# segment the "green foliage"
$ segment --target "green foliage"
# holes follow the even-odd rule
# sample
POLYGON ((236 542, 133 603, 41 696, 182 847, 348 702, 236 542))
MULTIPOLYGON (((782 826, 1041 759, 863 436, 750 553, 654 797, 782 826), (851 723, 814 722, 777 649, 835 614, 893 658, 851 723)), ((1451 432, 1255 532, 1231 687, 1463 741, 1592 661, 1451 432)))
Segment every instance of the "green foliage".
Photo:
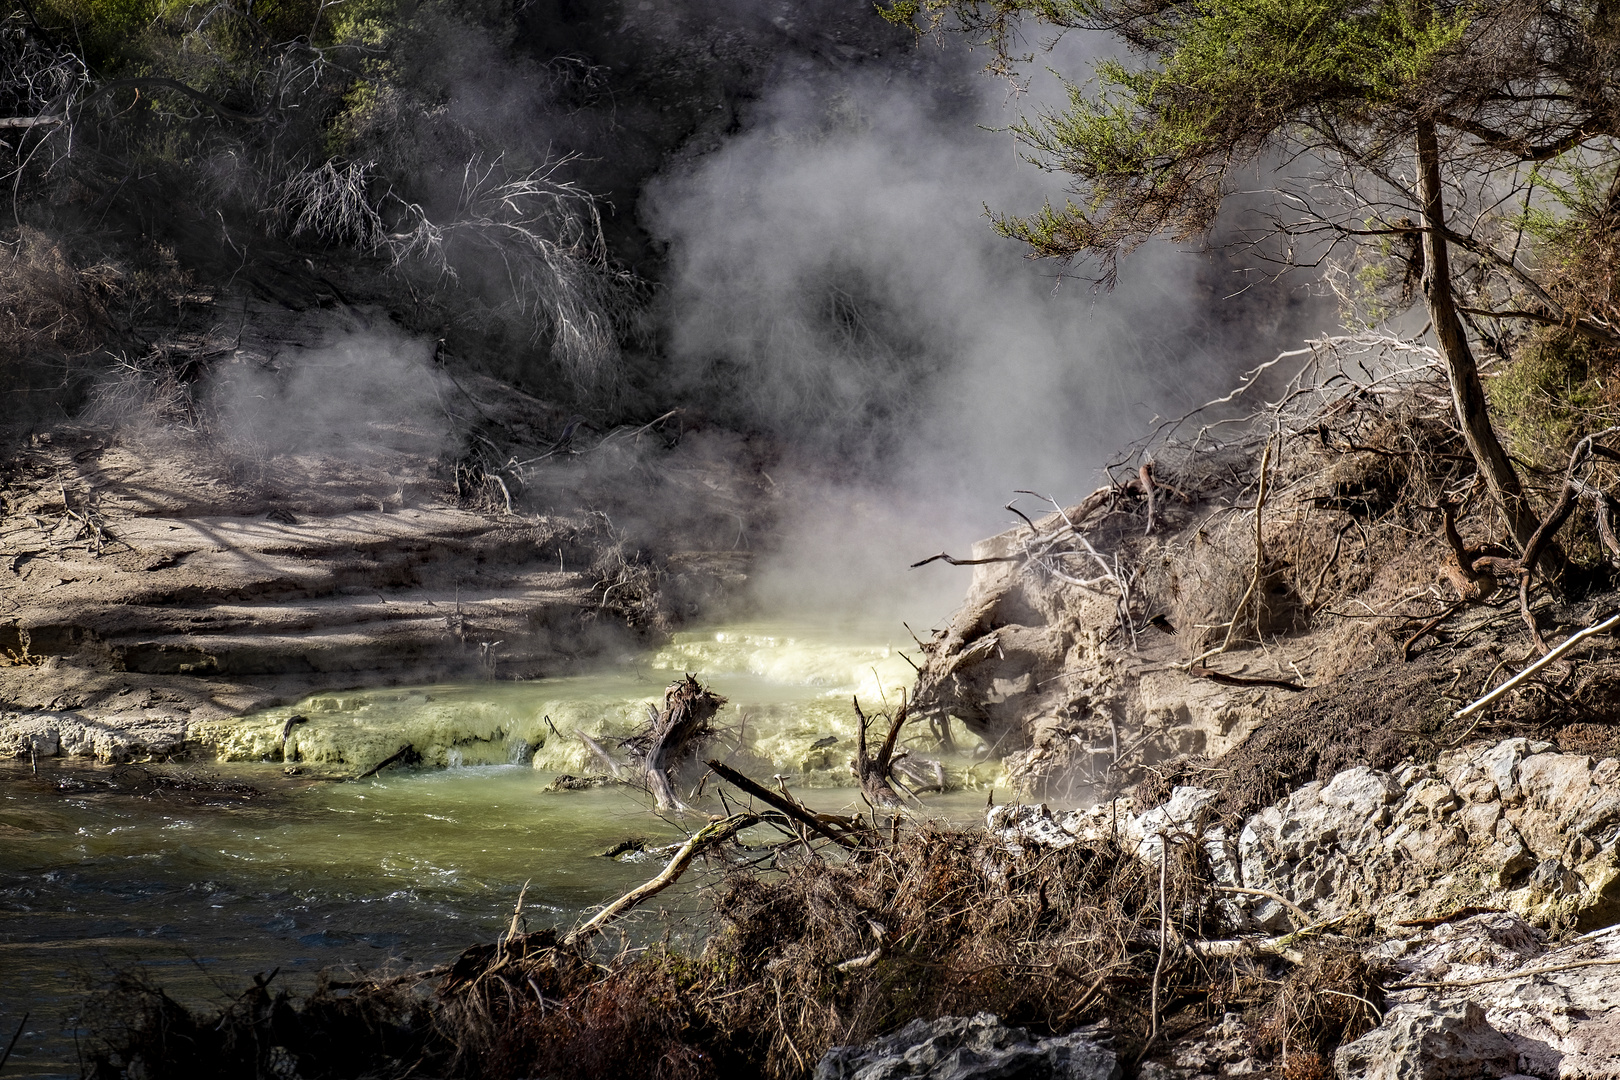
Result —
POLYGON ((1527 205, 1517 222, 1531 238, 1546 289, 1568 310, 1612 324, 1620 317, 1620 167, 1582 152, 1567 154, 1537 169, 1532 180, 1541 199, 1527 205))
POLYGON ((1620 399, 1612 390, 1617 357, 1587 339, 1562 330, 1550 330, 1531 336, 1502 369, 1486 382, 1486 390, 1499 424, 1516 454, 1538 467, 1561 472, 1574 443, 1588 431, 1613 424, 1620 399))
MULTIPOLYGON (((1158 4, 1134 22, 1129 33, 1141 59, 1131 64, 1108 58, 1096 64, 1092 86, 1066 80, 1067 108, 1047 111, 1012 126, 1038 163, 1075 175, 1082 201, 1044 207, 1032 216, 998 216, 997 228, 1046 256, 1096 255, 1110 262, 1115 253, 1162 229, 1183 240, 1210 228, 1230 171, 1275 146, 1326 127, 1339 130, 1401 123, 1422 105, 1441 61, 1460 47, 1471 25, 1469 12, 1381 0, 1199 0, 1191 4, 1158 4)), ((1116 22, 1125 6, 1110 0, 1074 0, 1059 17, 1073 25, 1116 22)))

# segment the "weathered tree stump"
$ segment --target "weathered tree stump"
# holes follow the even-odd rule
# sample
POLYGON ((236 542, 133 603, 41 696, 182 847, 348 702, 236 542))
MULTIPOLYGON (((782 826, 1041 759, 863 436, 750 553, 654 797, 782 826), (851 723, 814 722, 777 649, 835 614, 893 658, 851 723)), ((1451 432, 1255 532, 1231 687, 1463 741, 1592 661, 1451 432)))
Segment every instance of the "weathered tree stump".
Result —
POLYGON ((706 689, 688 673, 684 679, 671 684, 665 691, 663 708, 654 719, 642 755, 642 764, 647 784, 659 810, 683 810, 688 809, 675 790, 670 773, 681 761, 695 753, 704 737, 711 733, 710 721, 727 700, 706 689))

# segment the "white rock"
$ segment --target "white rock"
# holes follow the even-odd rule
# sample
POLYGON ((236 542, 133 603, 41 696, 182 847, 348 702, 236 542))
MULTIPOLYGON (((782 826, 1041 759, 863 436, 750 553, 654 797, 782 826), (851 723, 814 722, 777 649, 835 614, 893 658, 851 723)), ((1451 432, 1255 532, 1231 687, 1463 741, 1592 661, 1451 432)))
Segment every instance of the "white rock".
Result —
POLYGON ((1519 1054, 1507 1037, 1488 1023, 1484 1009, 1467 1000, 1432 1004, 1406 1004, 1390 1009, 1379 1027, 1351 1043, 1340 1047, 1335 1056, 1335 1067, 1339 1080, 1449 1080, 1466 1077, 1503 1077, 1517 1071, 1519 1054))

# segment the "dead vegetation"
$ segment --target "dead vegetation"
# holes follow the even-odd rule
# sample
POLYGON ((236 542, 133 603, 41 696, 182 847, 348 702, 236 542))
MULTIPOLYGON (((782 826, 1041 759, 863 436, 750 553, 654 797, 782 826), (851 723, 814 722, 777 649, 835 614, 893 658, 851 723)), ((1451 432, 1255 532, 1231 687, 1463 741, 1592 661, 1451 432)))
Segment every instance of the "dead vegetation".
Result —
MULTIPOLYGON (((972 559, 936 558, 977 565, 974 599, 924 649, 917 704, 922 715, 955 714, 990 741, 1019 753, 1009 764, 1018 784, 1049 797, 1101 796, 1161 773, 1229 790, 1229 805, 1253 808, 1348 764, 1391 765, 1410 756, 1422 760, 1468 739, 1526 731, 1553 738, 1562 724, 1607 722, 1615 717, 1607 637, 1596 633, 1479 708, 1467 707, 1612 610, 1620 541, 1614 541, 1611 489, 1620 478, 1613 426, 1570 432, 1557 469, 1526 473, 1537 527, 1521 550, 1485 490, 1455 421, 1444 373, 1434 352, 1418 342, 1370 335, 1317 340, 1250 373, 1234 394, 1158 427, 1111 467, 1115 479, 1077 504, 1019 524, 972 559), (1131 711, 1138 681, 1149 668, 1267 697, 1263 728, 1221 761, 1177 740, 1189 723, 1131 711), (1255 410, 1241 407, 1264 387, 1272 400, 1255 410)), ((1174 693, 1160 677, 1153 692, 1161 703, 1174 693)))
MULTIPOLYGON (((144 1075, 250 1075, 294 1077, 633 1077, 806 1076, 829 1047, 862 1042, 914 1019, 988 1011, 1038 1032, 1063 1032, 1105 1020, 1123 1061, 1161 1056, 1180 1037, 1233 1013, 1243 1014, 1257 1060, 1271 1075, 1321 1076, 1333 1047, 1376 1023, 1378 975, 1361 960, 1354 926, 1320 927, 1279 939, 1238 940, 1196 845, 1168 837, 1157 866, 1109 841, 1057 849, 1028 849, 979 830, 949 831, 924 823, 864 833, 854 848, 814 838, 778 848, 772 860, 736 832, 759 818, 747 813, 712 823, 694 835, 657 878, 608 907, 578 930, 524 932, 521 899, 507 934, 436 969, 323 982, 299 999, 264 978, 211 1013, 187 1011, 142 978, 121 977, 97 998, 90 1075, 106 1080, 144 1075), (600 930, 700 857, 709 862, 709 938, 690 954, 662 943, 605 950, 600 930)), ((630 927, 628 941, 653 941, 657 922, 630 927)))

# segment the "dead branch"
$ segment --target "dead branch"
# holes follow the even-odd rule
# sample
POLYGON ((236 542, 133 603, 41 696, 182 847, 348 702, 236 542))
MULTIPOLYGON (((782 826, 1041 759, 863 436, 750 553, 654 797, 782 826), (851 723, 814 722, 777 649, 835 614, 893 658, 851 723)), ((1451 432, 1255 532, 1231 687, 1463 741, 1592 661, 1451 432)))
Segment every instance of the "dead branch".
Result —
POLYGON ((404 762, 408 764, 413 756, 420 760, 412 744, 406 744, 396 752, 357 776, 355 780, 363 780, 379 773, 384 769, 394 764, 404 762))
POLYGON ((886 738, 874 758, 868 755, 866 735, 869 722, 859 705, 858 698, 851 699, 858 721, 856 770, 863 794, 873 807, 896 808, 903 805, 903 801, 890 782, 894 750, 898 736, 907 719, 907 706, 903 690, 901 702, 893 717, 886 738))
POLYGON ((567 935, 562 943, 566 946, 573 946, 596 934, 614 919, 675 883, 699 852, 708 847, 721 843, 760 820, 757 814, 740 813, 709 823, 689 838, 657 876, 609 904, 590 920, 567 935))
POLYGON ((909 568, 914 569, 936 561, 942 561, 954 566, 967 566, 1019 561, 1016 556, 1002 556, 977 559, 959 559, 942 552, 909 565, 909 568))
POLYGON ((812 831, 843 847, 856 848, 861 845, 847 825, 837 828, 826 820, 830 816, 815 814, 796 800, 782 793, 773 792, 719 761, 712 759, 705 762, 719 777, 750 795, 761 800, 812 831))
POLYGON ((1620 624, 1620 614, 1616 614, 1600 623, 1595 624, 1573 634, 1562 643, 1519 673, 1476 701, 1454 713, 1450 719, 1459 719, 1482 708, 1495 700, 1539 670, 1554 662, 1585 638, 1604 632, 1620 624))
POLYGON ((1251 599, 1259 589, 1263 573, 1265 558, 1262 515, 1268 492, 1269 467, 1272 453, 1272 442, 1269 438, 1262 455, 1259 472, 1259 483, 1254 511, 1255 557, 1249 584, 1233 612, 1225 640, 1217 653, 1223 653, 1229 650, 1235 641, 1239 624, 1251 599))
POLYGON ((1289 680, 1239 676, 1223 673, 1210 668, 1202 662, 1194 662, 1187 671, 1192 677, 1207 679, 1218 684, 1239 687, 1265 687, 1297 692, 1310 688, 1289 680))
POLYGON ((1193 955, 1211 958, 1232 958, 1258 954, 1275 956, 1297 965, 1304 962, 1306 955, 1286 944, 1288 937, 1279 938, 1257 939, 1209 940, 1188 942, 1186 947, 1193 955))
POLYGON ((1146 504, 1146 523, 1144 534, 1151 535, 1155 528, 1156 522, 1156 502, 1155 498, 1156 488, 1153 476, 1153 461, 1145 461, 1141 466, 1138 472, 1138 480, 1143 498, 1146 504))
POLYGON ((49 126, 63 123, 66 119, 65 115, 61 114, 27 117, 10 117, 0 118, 0 129, 27 129, 42 126, 49 126))
POLYGON ((1613 501, 1606 493, 1598 492, 1595 497, 1597 530, 1601 541, 1613 557, 1620 558, 1620 538, 1616 537, 1612 523, 1613 501))
POLYGON ((1595 440, 1620 431, 1620 427, 1610 427, 1586 436, 1577 443, 1571 454, 1564 481, 1557 499, 1526 544, 1518 568, 1520 610, 1536 648, 1545 655, 1548 650, 1529 605, 1529 594, 1532 578, 1546 547, 1568 518, 1574 507, 1576 499, 1586 486, 1576 475, 1592 454, 1595 440))
POLYGON ((1160 863, 1158 879, 1159 905, 1159 943, 1157 962, 1152 976, 1150 1006, 1150 1034, 1138 1059, 1145 1056, 1148 1049, 1158 1039, 1160 1024, 1160 1000, 1161 980, 1167 957, 1169 933, 1167 876, 1169 841, 1167 834, 1161 831, 1158 835, 1160 846, 1160 863))
POLYGON ((1494 975, 1465 980, 1442 982, 1424 982, 1395 985, 1387 988, 1392 992, 1422 989, 1443 989, 1468 987, 1520 978, 1531 978, 1542 975, 1578 969, 1620 965, 1620 958, 1602 958, 1577 961, 1529 969, 1521 969, 1494 975))
POLYGON ((1213 891, 1225 893, 1255 896, 1271 900, 1287 908, 1298 922, 1297 933, 1311 923, 1310 916, 1299 906, 1282 895, 1274 891, 1250 887, 1211 885, 1213 891))
POLYGON ((1415 644, 1468 604, 1466 600, 1460 600, 1429 620, 1404 642, 1402 648, 1402 654, 1403 662, 1409 662, 1411 658, 1411 651, 1415 644))

